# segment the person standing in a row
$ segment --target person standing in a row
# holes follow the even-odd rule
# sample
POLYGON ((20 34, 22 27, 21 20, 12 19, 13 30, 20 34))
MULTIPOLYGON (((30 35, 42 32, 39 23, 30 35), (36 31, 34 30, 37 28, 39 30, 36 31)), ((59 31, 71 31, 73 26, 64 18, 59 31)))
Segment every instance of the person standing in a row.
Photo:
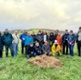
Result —
POLYGON ((79 32, 77 34, 77 44, 78 52, 78 56, 81 56, 81 27, 79 27, 79 32))
POLYGON ((13 37, 11 33, 9 33, 8 29, 5 29, 3 36, 2 35, 4 45, 6 49, 6 57, 8 57, 8 52, 10 47, 11 54, 13 58, 14 55, 13 54, 13 44, 12 46, 13 37))
POLYGON ((68 46, 70 51, 70 55, 73 56, 74 56, 74 51, 73 51, 76 39, 76 37, 73 32, 72 30, 71 30, 68 37, 68 46))
POLYGON ((68 54, 68 37, 69 35, 68 30, 65 30, 65 33, 62 37, 63 50, 63 54, 69 55, 68 54))
POLYGON ((21 43, 21 51, 23 55, 25 52, 24 53, 25 49, 25 39, 27 35, 27 32, 24 30, 22 34, 20 35, 21 43))
POLYGON ((13 45, 13 50, 14 56, 17 56, 18 52, 18 48, 19 40, 18 31, 15 31, 13 35, 12 34, 13 38, 13 43, 12 41, 13 45))
POLYGON ((31 43, 32 45, 34 42, 33 38, 30 33, 27 33, 25 39, 25 44, 26 56, 28 53, 28 49, 31 43))
POLYGON ((3 52, 3 42, 1 32, 0 33, 0 58, 2 58, 3 52))

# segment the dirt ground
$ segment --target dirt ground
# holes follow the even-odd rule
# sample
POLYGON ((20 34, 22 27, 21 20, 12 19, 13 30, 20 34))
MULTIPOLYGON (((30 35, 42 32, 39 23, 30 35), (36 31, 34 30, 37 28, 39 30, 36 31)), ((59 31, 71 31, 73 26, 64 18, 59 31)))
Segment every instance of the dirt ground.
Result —
POLYGON ((42 56, 38 56, 34 58, 31 58, 27 61, 30 63, 43 68, 49 68, 53 67, 60 68, 62 65, 60 61, 54 57, 52 56, 40 55, 42 56))

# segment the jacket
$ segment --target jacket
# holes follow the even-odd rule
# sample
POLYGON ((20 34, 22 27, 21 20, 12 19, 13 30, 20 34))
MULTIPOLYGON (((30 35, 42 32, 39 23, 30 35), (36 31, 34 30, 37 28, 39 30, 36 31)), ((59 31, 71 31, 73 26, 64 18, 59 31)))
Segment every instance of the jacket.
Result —
POLYGON ((55 44, 51 47, 52 55, 53 55, 57 52, 59 52, 60 54, 61 48, 59 44, 56 49, 55 44))
POLYGON ((69 34, 64 34, 62 37, 62 43, 68 43, 68 38, 69 34))
POLYGON ((35 52, 35 50, 34 46, 32 47, 28 46, 30 47, 28 48, 27 53, 30 54, 35 52))
POLYGON ((22 35, 21 33, 20 38, 23 44, 24 43, 25 45, 25 39, 27 35, 23 34, 22 35))
POLYGON ((39 50, 40 51, 42 52, 42 48, 39 46, 35 46, 35 51, 37 54, 39 50))
POLYGON ((36 39, 38 42, 43 41, 43 34, 37 34, 36 39))
POLYGON ((25 46, 27 46, 28 44, 28 46, 32 43, 34 43, 33 38, 32 36, 26 36, 25 39, 25 46))
POLYGON ((19 36, 15 34, 11 35, 13 36, 13 42, 12 43, 18 44, 19 42, 19 36))
POLYGON ((45 43, 42 47, 43 53, 47 52, 48 54, 50 51, 50 45, 49 44, 45 45, 45 43))
POLYGON ((3 43, 2 36, 0 36, 0 50, 4 49, 3 48, 3 43))
POLYGON ((70 43, 74 44, 76 40, 76 36, 73 34, 71 35, 69 35, 68 38, 68 43, 70 43))
POLYGON ((57 41, 60 46, 62 46, 62 36, 60 35, 59 34, 56 38, 57 41))
POLYGON ((4 45, 6 46, 10 46, 12 44, 13 38, 12 34, 8 33, 6 34, 4 33, 2 37, 3 39, 4 45))

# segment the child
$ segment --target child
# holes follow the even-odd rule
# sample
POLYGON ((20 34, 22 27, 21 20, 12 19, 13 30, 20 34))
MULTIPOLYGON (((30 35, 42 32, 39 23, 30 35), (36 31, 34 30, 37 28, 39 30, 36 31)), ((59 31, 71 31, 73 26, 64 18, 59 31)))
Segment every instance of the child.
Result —
POLYGON ((57 41, 56 39, 51 49, 52 53, 52 55, 56 55, 55 54, 59 56, 60 54, 61 56, 61 48, 57 41))
POLYGON ((48 41, 45 41, 43 46, 42 47, 43 53, 47 55, 49 55, 50 51, 50 44, 49 46, 48 41))
POLYGON ((27 56, 27 58, 29 58, 33 56, 36 57, 35 49, 32 43, 31 43, 29 47, 28 46, 28 50, 26 54, 27 56))
POLYGON ((40 43, 36 42, 35 47, 35 51, 37 55, 41 55, 43 53, 42 49, 39 44, 40 43))

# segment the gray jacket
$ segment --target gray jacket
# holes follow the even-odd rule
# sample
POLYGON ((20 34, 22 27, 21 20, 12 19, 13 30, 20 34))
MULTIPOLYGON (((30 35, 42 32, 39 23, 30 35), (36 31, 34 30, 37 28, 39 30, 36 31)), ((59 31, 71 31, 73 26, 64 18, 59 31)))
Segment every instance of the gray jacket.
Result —
POLYGON ((47 52, 48 54, 50 51, 50 45, 49 44, 47 45, 44 44, 42 47, 43 53, 47 52))

